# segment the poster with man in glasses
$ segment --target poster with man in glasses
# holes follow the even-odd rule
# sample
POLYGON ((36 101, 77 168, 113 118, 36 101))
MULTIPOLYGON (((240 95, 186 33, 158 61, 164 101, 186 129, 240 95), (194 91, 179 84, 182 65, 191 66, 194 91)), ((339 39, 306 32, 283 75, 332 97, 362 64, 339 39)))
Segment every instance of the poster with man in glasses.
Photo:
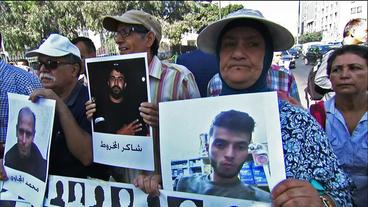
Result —
POLYGON ((9 105, 9 114, 14 114, 9 117, 6 143, 5 147, 4 166, 8 178, 4 183, 3 187, 12 193, 21 197, 35 206, 42 205, 46 187, 46 183, 48 171, 48 160, 55 108, 55 100, 42 99, 37 103, 32 103, 27 96, 8 93, 9 105))
POLYGON ((135 54, 101 57, 86 59, 86 69, 89 82, 89 90, 90 96, 95 105, 95 111, 92 118, 93 140, 93 148, 94 162, 121 167, 148 170, 153 170, 153 142, 151 136, 150 127, 145 123, 140 115, 139 107, 141 103, 150 101, 149 93, 147 56, 145 52, 135 54), (124 157, 123 161, 120 157, 124 157))

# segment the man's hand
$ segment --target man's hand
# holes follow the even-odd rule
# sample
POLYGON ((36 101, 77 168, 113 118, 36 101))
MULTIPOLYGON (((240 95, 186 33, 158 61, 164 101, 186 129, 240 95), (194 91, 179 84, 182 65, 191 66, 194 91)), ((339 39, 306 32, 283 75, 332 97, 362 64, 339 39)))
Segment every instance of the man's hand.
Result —
POLYGON ((129 124, 127 126, 126 124, 116 132, 117 134, 130 135, 136 135, 134 134, 142 130, 142 124, 138 122, 140 121, 137 119, 135 120, 129 124))
POLYGON ((86 114, 88 120, 89 120, 90 122, 93 117, 93 115, 96 111, 96 105, 95 100, 92 96, 92 99, 87 101, 85 104, 86 114))
POLYGON ((272 192, 272 197, 273 199, 272 206, 280 207, 278 206, 286 207, 324 207, 318 193, 312 186, 309 182, 303 180, 291 179, 286 179, 275 186, 272 192))
POLYGON ((0 180, 4 180, 4 181, 8 179, 7 176, 6 171, 5 173, 5 169, 3 163, 3 159, 0 159, 0 180))
POLYGON ((43 98, 56 100, 56 104, 60 101, 62 101, 58 95, 52 90, 51 89, 39 88, 40 89, 35 89, 30 96, 29 99, 30 100, 33 102, 37 102, 37 100, 41 97, 43 98))
POLYGON ((159 123, 159 112, 158 108, 155 104, 146 102, 142 102, 139 108, 140 114, 144 121, 146 123, 153 127, 158 127, 159 123))
POLYGON ((155 175, 140 175, 133 180, 133 183, 135 187, 139 188, 146 193, 152 196, 159 196, 160 192, 159 193, 159 189, 161 189, 161 175, 157 175, 157 174, 155 175))

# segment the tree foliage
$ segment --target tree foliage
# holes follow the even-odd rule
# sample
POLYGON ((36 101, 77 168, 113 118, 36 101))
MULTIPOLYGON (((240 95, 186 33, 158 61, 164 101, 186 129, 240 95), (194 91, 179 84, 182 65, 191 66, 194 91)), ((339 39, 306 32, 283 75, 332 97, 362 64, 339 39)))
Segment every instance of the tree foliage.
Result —
POLYGON ((307 33, 300 36, 299 41, 302 44, 309 42, 314 42, 323 40, 322 39, 322 33, 320 32, 313 32, 311 33, 307 33))
MULTIPOLYGON (((71 39, 75 37, 82 31, 90 30, 103 37, 109 37, 109 33, 102 27, 102 19, 107 15, 120 15, 126 11, 132 9, 137 9, 145 11, 157 17, 162 24, 162 30, 164 35, 170 39, 172 44, 178 44, 183 33, 191 31, 197 31, 210 22, 217 20, 219 17, 219 7, 215 4, 204 4, 191 1, 0 1, 0 30, 3 36, 5 49, 12 54, 21 53, 27 50, 35 48, 46 38, 52 33, 59 33, 64 35, 71 39)), ((241 5, 229 5, 221 9, 221 17, 242 7, 241 5)))

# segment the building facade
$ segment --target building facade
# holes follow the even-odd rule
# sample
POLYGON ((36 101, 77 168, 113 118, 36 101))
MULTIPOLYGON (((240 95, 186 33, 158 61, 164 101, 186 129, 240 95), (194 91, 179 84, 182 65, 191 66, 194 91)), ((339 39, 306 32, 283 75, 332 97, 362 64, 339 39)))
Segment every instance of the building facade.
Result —
POLYGON ((301 9, 300 16, 300 27, 301 29, 300 34, 304 34, 314 32, 322 32, 322 42, 329 42, 342 41, 342 37, 343 31, 345 25, 350 19, 357 18, 367 18, 367 1, 300 1, 300 8, 301 9))

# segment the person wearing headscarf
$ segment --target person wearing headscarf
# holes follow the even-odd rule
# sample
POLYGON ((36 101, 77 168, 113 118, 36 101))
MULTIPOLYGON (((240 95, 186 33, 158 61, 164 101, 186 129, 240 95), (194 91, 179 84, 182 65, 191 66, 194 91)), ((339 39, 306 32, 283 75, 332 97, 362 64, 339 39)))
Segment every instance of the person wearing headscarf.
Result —
MULTIPOLYGON (((272 202, 274 206, 352 206, 351 191, 354 187, 351 181, 339 166, 336 156, 333 152, 326 135, 322 129, 307 111, 294 106, 283 100, 279 99, 279 107, 281 131, 287 179, 275 186, 272 191, 272 202)), ((199 35, 197 40, 199 48, 203 51, 218 56, 220 68, 219 74, 222 81, 222 88, 219 95, 228 95, 254 93, 270 91, 266 80, 268 71, 271 65, 274 51, 286 50, 294 44, 294 39, 291 33, 280 25, 268 20, 257 10, 241 9, 207 26, 199 35)))

